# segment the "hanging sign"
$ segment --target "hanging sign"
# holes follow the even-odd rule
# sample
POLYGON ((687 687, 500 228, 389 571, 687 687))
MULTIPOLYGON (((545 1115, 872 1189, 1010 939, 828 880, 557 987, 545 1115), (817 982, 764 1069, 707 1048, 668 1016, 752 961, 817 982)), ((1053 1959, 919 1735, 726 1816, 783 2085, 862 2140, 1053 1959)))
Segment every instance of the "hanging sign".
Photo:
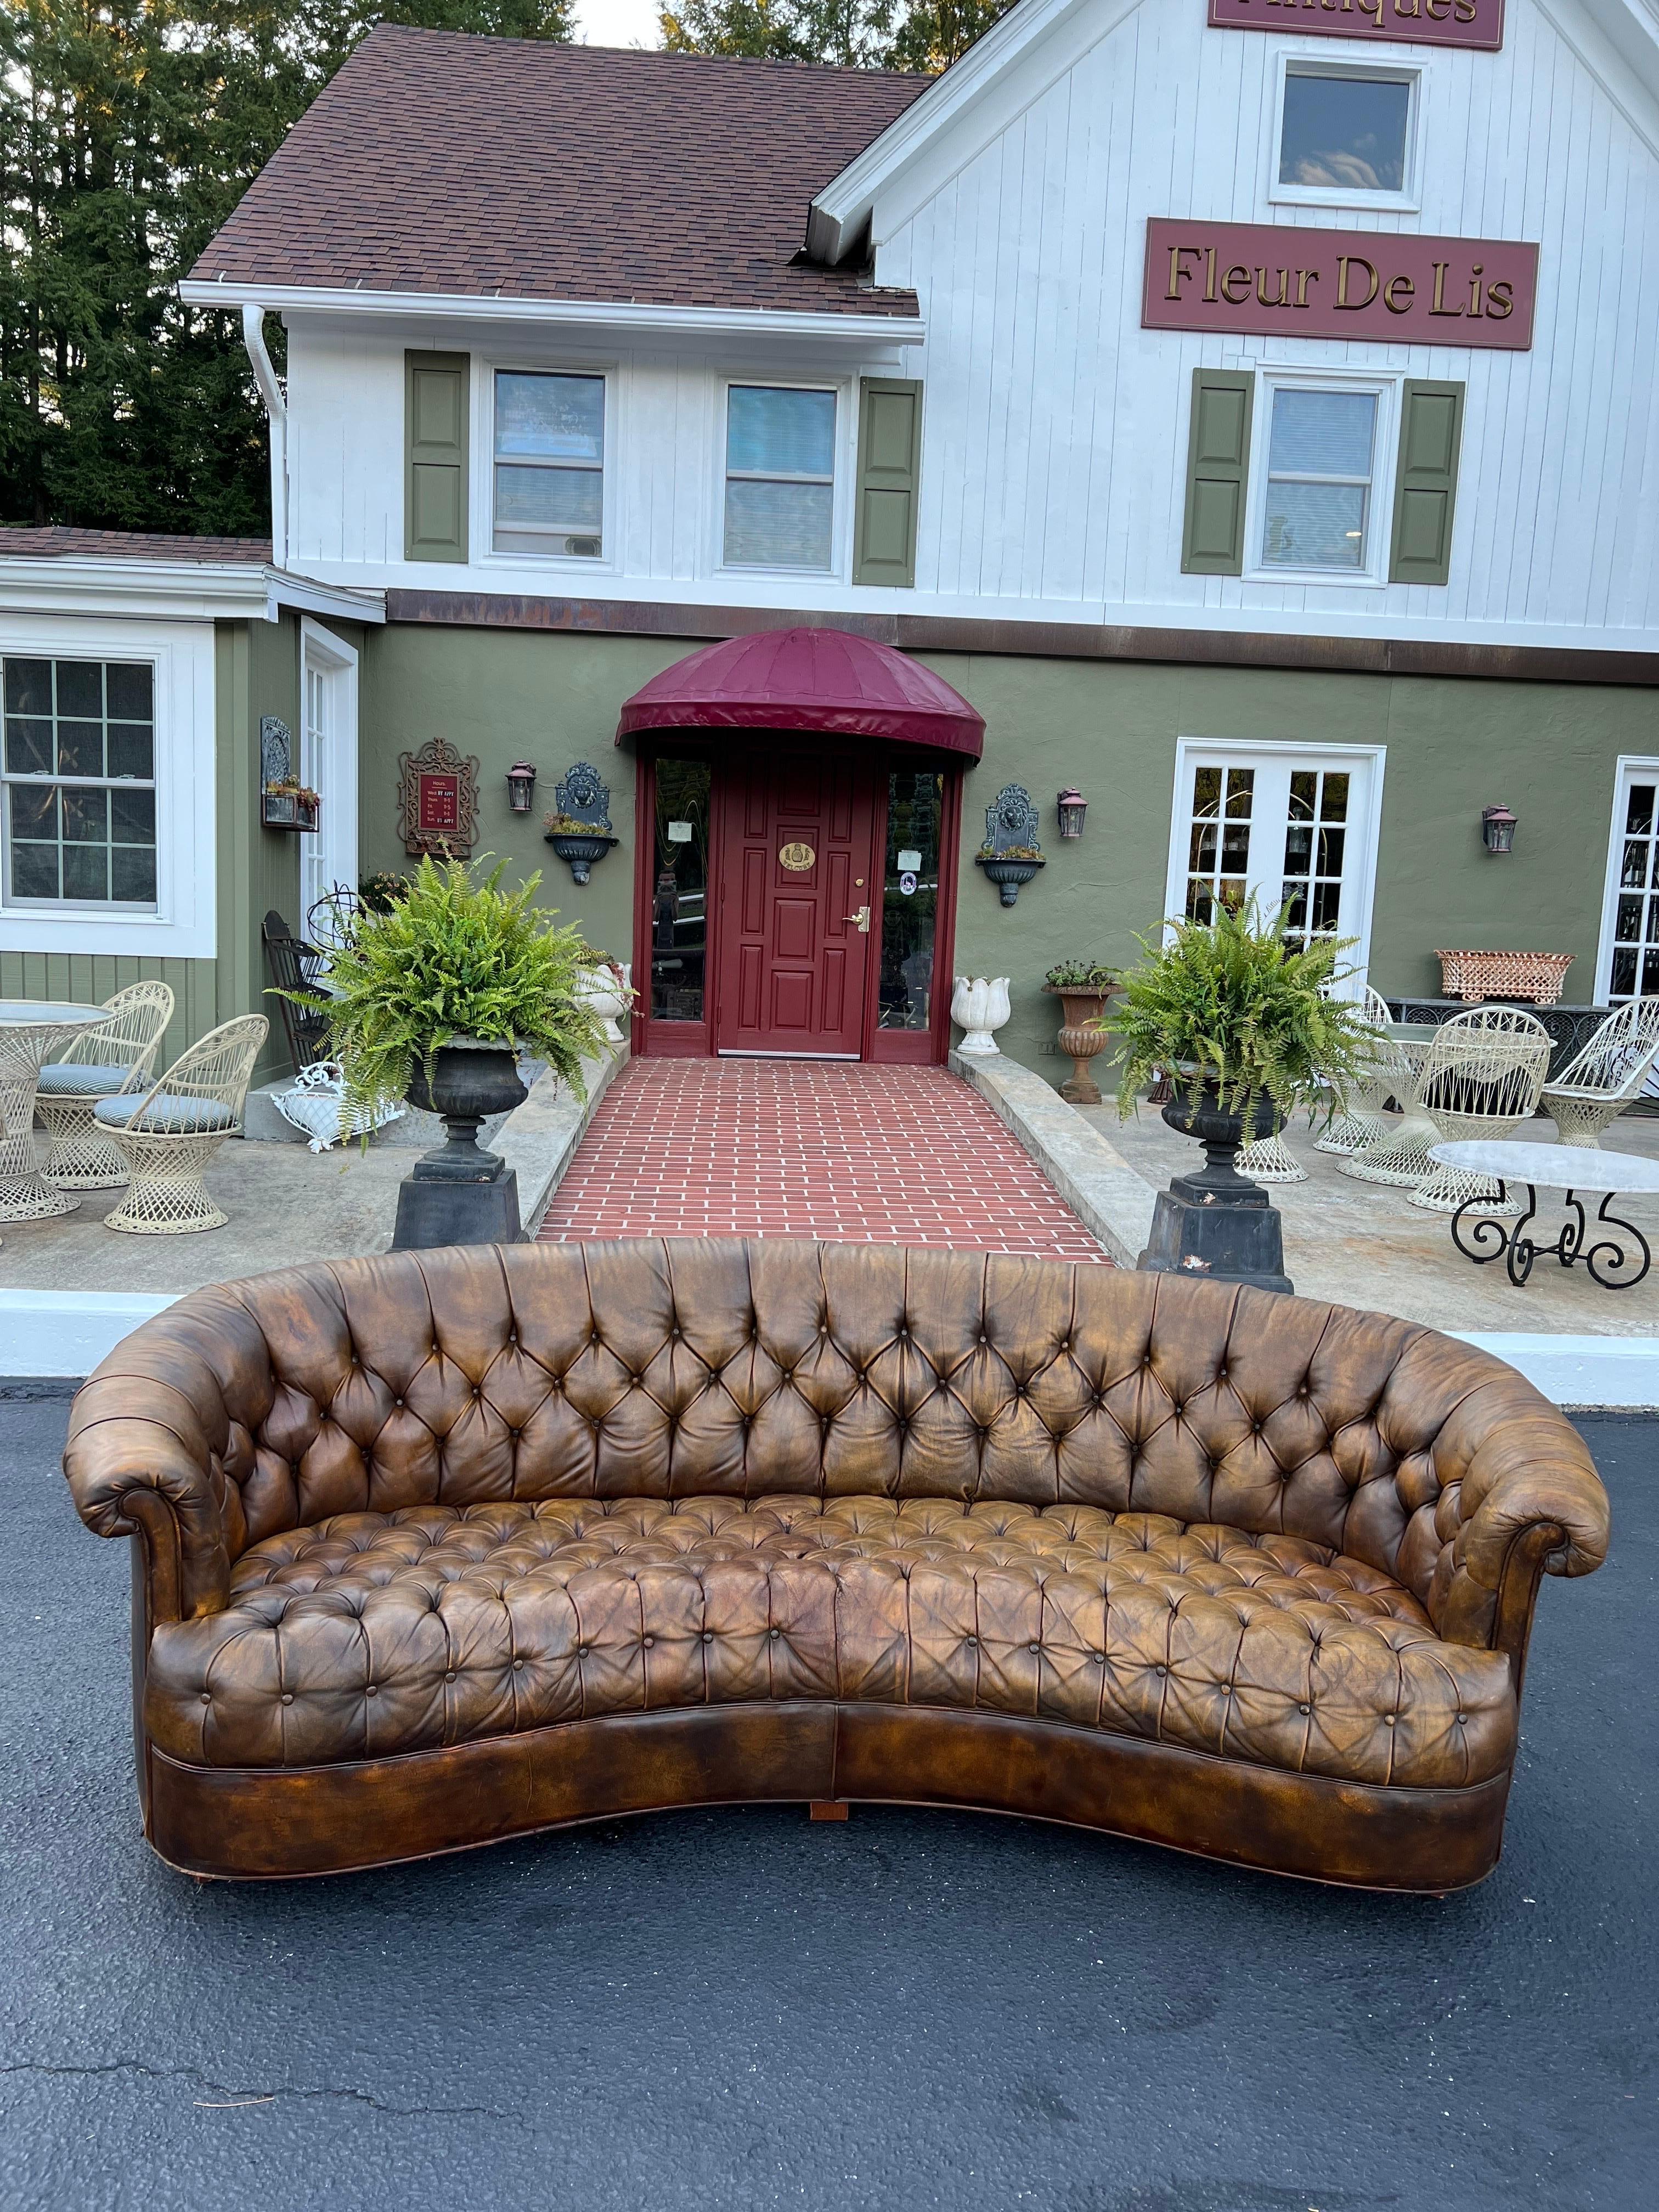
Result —
POLYGON ((1532 343, 1539 247, 1522 242, 1152 218, 1147 226, 1142 322, 1145 328, 1259 335, 1353 337, 1459 347, 1528 350, 1532 343))
POLYGON ((1504 0, 1208 0, 1208 22, 1212 27, 1231 27, 1298 34, 1321 34, 1364 40, 1441 45, 1495 52, 1502 45, 1504 0))

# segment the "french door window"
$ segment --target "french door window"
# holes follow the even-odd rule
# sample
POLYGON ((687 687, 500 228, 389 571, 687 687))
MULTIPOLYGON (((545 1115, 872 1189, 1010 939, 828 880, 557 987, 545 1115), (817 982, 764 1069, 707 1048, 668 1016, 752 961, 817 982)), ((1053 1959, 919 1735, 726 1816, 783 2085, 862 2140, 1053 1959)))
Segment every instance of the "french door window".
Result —
POLYGON ((1626 772, 1619 798, 1615 829, 1611 940, 1603 995, 1614 1005, 1641 996, 1659 995, 1659 763, 1626 772))
POLYGON ((494 481, 494 549, 498 551, 590 558, 602 557, 606 383, 604 376, 501 372, 495 379, 494 481))
POLYGON ((4 900, 9 906, 155 911, 157 896, 154 671, 149 663, 7 657, 3 669, 4 900))
POLYGON ((734 385, 728 388, 723 559, 727 565, 828 572, 832 565, 836 396, 834 391, 734 385))

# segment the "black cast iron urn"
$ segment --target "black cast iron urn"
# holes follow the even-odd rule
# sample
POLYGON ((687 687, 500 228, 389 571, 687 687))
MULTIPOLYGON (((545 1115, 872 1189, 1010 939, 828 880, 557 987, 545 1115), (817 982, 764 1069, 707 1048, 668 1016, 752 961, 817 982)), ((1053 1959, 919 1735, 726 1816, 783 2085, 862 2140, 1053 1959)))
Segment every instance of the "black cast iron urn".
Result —
POLYGON ((1218 1085, 1206 1083, 1195 1095, 1176 1078, 1176 1094, 1162 1110, 1166 1125, 1203 1143, 1206 1165, 1194 1174, 1174 1177, 1168 1189, 1158 1194, 1147 1247, 1137 1261, 1139 1269, 1249 1284, 1265 1290, 1291 1294, 1293 1285, 1284 1270, 1281 1218, 1261 1187, 1237 1170, 1236 1158, 1242 1144, 1269 1137, 1283 1126, 1285 1115, 1265 1093, 1255 1103, 1247 1140, 1243 1114, 1222 1109, 1218 1085))
POLYGON ((516 1053, 512 1048, 481 1041, 460 1040, 441 1048, 434 1054, 430 1083, 422 1060, 416 1060, 406 1091, 411 1103, 443 1118, 447 1141, 419 1158, 401 1185, 393 1249, 425 1249, 439 1245, 518 1242, 520 1231, 516 1173, 499 1155, 479 1146, 477 1133, 484 1119, 521 1104, 529 1094, 519 1075, 516 1053))

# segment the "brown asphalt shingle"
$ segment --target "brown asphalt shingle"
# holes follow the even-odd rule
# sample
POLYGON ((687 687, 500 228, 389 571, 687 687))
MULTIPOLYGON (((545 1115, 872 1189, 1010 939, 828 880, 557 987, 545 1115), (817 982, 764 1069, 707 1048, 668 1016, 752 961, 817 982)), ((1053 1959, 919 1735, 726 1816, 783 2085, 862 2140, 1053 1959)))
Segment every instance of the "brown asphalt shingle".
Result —
POLYGON ((0 526, 0 556, 107 558, 132 557, 196 562, 265 564, 273 557, 270 539, 142 532, 56 526, 0 526))
POLYGON ((370 33, 293 131, 198 263, 193 277, 286 286, 354 287, 440 294, 812 312, 915 313, 913 293, 864 288, 853 272, 796 265, 811 197, 914 101, 931 80, 921 76, 490 39, 382 24, 370 33))

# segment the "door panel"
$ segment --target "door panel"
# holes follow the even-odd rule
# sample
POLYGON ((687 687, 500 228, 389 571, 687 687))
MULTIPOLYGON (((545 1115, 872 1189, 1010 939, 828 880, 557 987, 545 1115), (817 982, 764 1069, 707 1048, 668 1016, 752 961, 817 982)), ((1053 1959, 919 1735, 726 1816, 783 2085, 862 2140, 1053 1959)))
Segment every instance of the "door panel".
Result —
POLYGON ((820 751, 812 756, 738 756, 723 770, 726 794, 720 828, 720 982, 715 1021, 716 1051, 860 1056, 872 937, 853 920, 860 907, 872 907, 874 794, 872 769, 855 757, 820 751))

